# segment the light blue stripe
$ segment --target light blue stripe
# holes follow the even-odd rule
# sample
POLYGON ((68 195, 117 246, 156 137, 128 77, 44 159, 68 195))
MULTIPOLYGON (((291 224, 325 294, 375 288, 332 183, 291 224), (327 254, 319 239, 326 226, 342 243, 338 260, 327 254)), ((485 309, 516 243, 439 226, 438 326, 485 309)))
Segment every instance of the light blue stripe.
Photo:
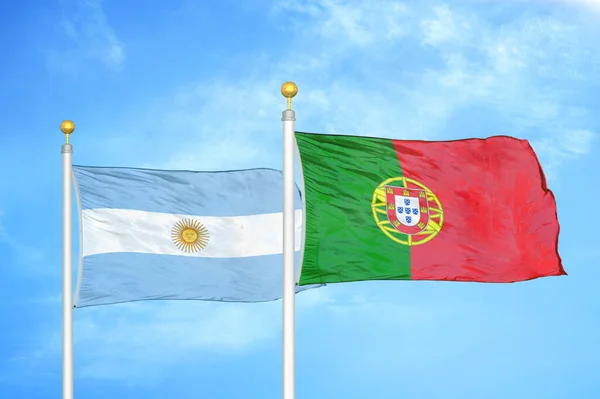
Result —
MULTIPOLYGON (((282 255, 276 255, 232 259, 214 258, 202 258, 135 253, 111 253, 84 257, 83 271, 77 304, 77 308, 145 300, 198 300, 240 302, 260 302, 276 300, 282 298, 282 255)), ((298 287, 297 292, 320 286, 314 285, 298 287)))
MULTIPOLYGON (((241 216, 283 212, 283 176, 281 171, 270 169, 254 169, 218 172, 172 171, 128 168, 72 166, 79 193, 82 210, 104 208, 126 209, 175 214, 214 216, 241 216)), ((296 186, 296 209, 301 209, 300 192, 296 186)))

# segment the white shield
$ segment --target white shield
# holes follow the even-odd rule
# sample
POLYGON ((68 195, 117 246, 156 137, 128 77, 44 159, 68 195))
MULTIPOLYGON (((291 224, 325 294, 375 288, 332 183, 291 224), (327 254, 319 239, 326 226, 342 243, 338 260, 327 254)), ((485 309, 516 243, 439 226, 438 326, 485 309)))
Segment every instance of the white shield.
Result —
POLYGON ((420 220, 421 216, 419 205, 419 198, 411 197, 401 196, 395 195, 395 201, 396 215, 400 223, 406 226, 413 226, 417 225, 420 220))

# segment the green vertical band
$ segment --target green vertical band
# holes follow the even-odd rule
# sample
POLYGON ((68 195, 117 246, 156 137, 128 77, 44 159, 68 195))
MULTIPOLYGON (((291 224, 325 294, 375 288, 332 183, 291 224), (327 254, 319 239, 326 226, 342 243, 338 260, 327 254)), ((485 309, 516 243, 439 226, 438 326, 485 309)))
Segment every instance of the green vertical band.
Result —
POLYGON ((300 155, 304 184, 306 220, 306 236, 300 285, 368 280, 410 279, 410 250, 408 246, 397 243, 384 234, 373 216, 372 205, 374 190, 384 181, 390 178, 402 176, 402 171, 391 140, 372 138, 314 134, 295 132, 300 155))

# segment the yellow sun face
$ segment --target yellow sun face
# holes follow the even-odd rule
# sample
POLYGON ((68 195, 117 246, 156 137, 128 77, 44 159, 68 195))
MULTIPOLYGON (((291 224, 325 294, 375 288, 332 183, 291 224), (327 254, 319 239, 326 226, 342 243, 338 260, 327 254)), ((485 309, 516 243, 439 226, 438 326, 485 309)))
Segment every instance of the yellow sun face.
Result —
POLYGON ((198 235, 194 229, 190 228, 185 228, 181 234, 181 236, 184 242, 188 244, 191 244, 197 241, 198 235))
POLYGON ((193 219, 183 219, 176 223, 172 230, 172 234, 171 234, 173 242, 182 252, 193 253, 201 251, 207 245, 209 238, 209 234, 207 228, 201 223, 193 219))

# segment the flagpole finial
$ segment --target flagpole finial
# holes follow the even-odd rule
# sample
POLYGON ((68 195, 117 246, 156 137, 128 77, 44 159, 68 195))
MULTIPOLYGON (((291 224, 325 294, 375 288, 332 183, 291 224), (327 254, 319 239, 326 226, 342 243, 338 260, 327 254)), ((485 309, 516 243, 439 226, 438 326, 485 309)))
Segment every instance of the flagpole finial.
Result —
POLYGON ((290 81, 288 81, 283 84, 281 88, 281 92, 283 96, 287 98, 287 101, 288 109, 291 109, 291 99, 297 94, 298 90, 298 88, 296 84, 290 81))
POLYGON ((70 120, 65 120, 61 123, 60 127, 61 131, 65 134, 66 138, 66 142, 68 145, 70 133, 71 135, 75 129, 75 127, 74 123, 70 120))

